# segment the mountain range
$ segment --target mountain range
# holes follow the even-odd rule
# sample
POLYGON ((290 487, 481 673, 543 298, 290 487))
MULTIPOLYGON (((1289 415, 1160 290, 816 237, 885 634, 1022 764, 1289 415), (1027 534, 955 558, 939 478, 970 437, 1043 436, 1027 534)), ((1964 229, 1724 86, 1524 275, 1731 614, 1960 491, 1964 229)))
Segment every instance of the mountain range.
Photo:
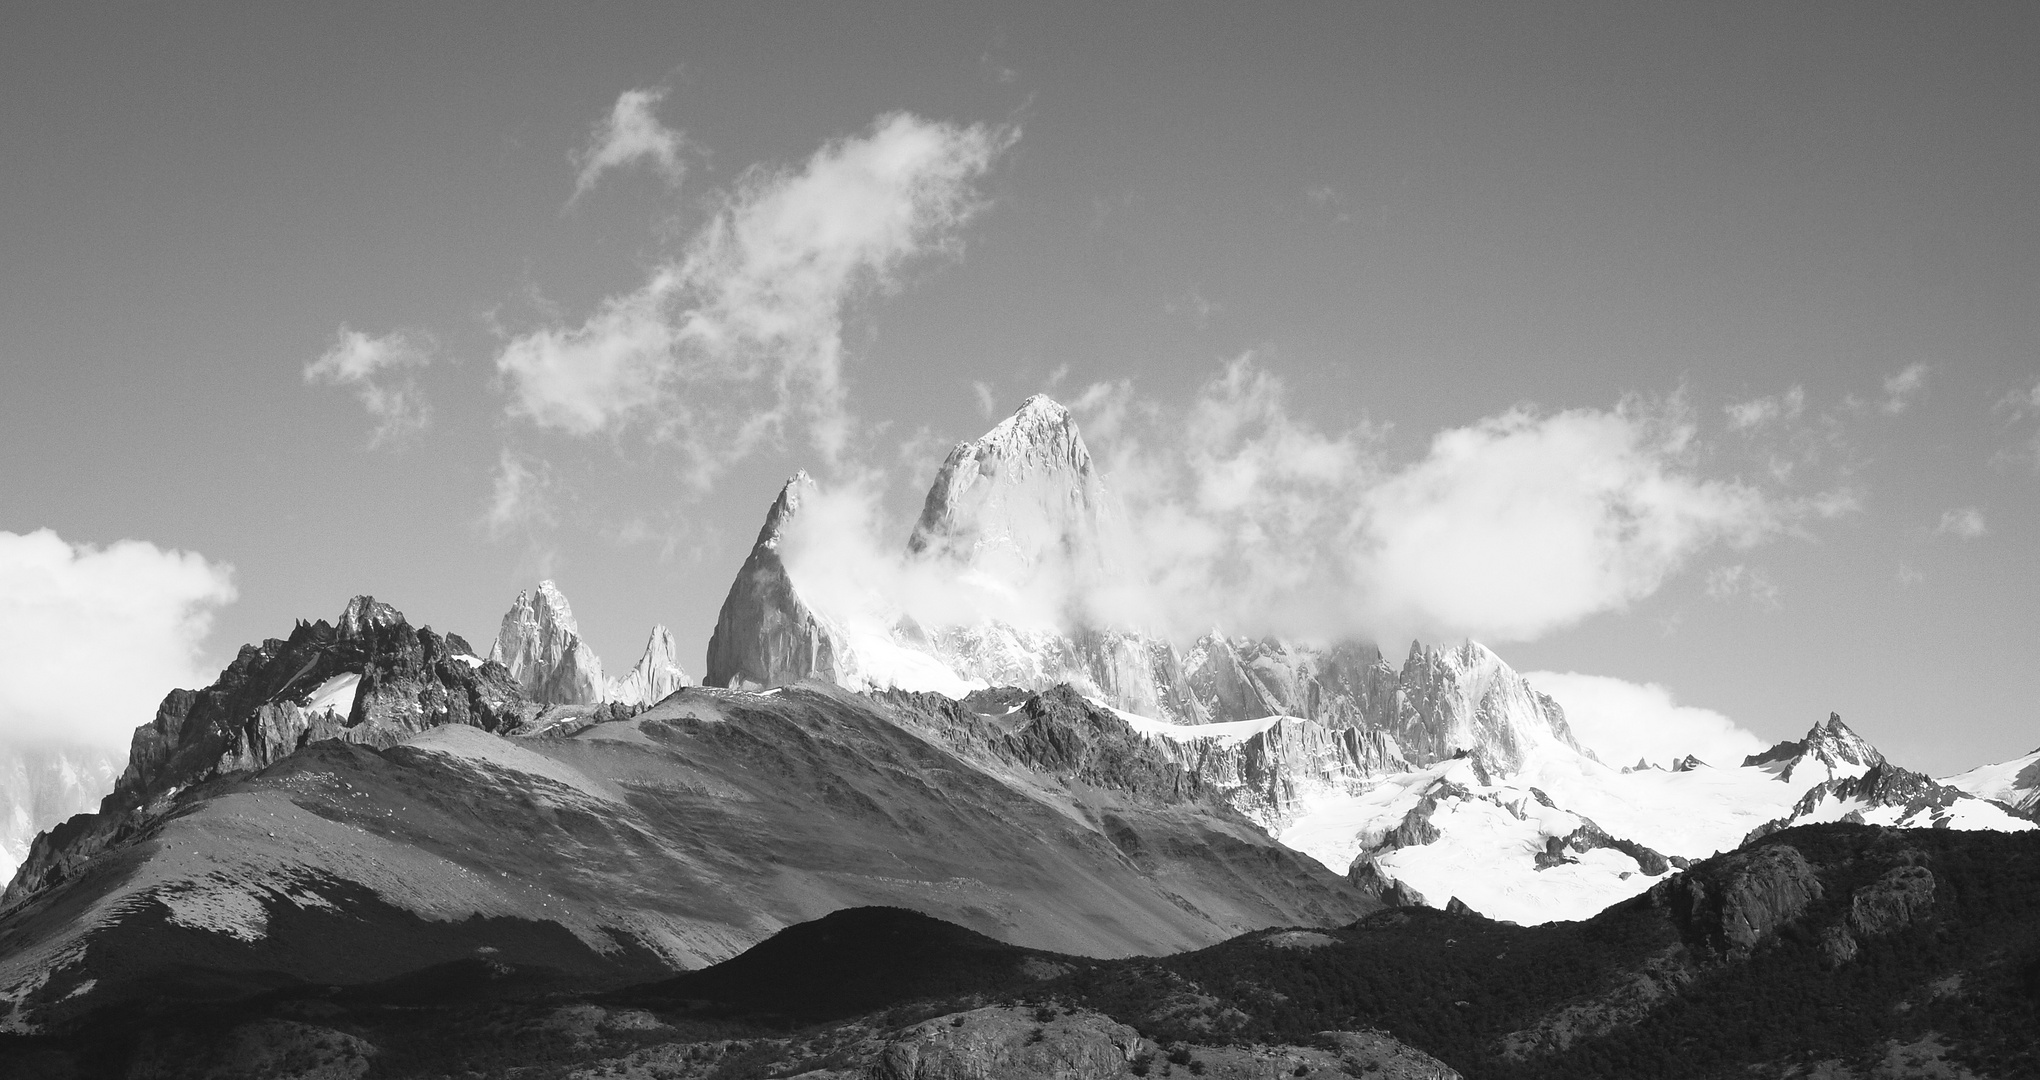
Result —
MULTIPOLYGON (((1108 581, 1139 581, 1122 513, 1066 408, 1038 396, 982 437, 949 452, 881 590, 832 570, 816 481, 796 474, 776 496, 718 615, 700 686, 692 684, 661 625, 627 675, 609 679, 554 581, 516 596, 486 653, 363 595, 338 614, 242 649, 210 687, 173 690, 135 734, 123 769, 55 759, 22 765, 41 818, 0 901, 0 1032, 54 1036, 166 997, 231 1002, 450 974, 541 994, 603 994, 712 967, 831 912, 867 907, 919 912, 1067 973, 1077 961, 1184 953, 1278 928, 1429 925, 1427 910, 1523 927, 1594 920, 1616 910, 1674 911, 1693 955, 1736 947, 1692 936, 1690 912, 1719 904, 1720 860, 1816 829, 1935 830, 1993 836, 2031 831, 2040 789, 2037 755, 1938 781, 1893 764, 1836 716, 1743 761, 1610 766, 1577 738, 1561 707, 1479 642, 1413 643, 1398 665, 1368 642, 1309 642, 1208 631, 1188 641, 1107 617, 1088 601, 1108 581), (52 817, 112 781, 98 808, 47 827, 52 817)), ((1294 1075, 1359 1060, 1344 1042, 1294 1075)), ((1083 1038, 1145 1050, 1085 1020, 1083 1038)), ((1308 1034, 1278 1025, 1251 1031, 1262 1042, 1308 1034)))

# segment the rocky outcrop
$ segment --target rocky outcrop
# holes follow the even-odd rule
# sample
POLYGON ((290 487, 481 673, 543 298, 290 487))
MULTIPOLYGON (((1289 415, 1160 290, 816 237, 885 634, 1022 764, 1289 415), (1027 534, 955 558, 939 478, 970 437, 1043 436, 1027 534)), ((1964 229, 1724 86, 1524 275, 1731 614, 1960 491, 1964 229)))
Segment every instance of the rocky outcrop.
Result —
POLYGON ((788 480, 768 512, 766 519, 720 610, 707 653, 705 685, 741 689, 787 685, 808 678, 837 681, 840 646, 832 629, 811 610, 795 589, 779 549, 805 498, 812 497, 816 485, 804 470, 788 480))
POLYGON ((69 876, 102 850, 140 832, 172 810, 171 798, 178 792, 228 774, 263 769, 311 742, 337 740, 386 748, 409 734, 444 724, 466 724, 494 731, 513 730, 539 712, 501 665, 479 661, 428 628, 413 629, 395 608, 364 595, 350 601, 336 625, 298 622, 290 637, 245 646, 212 685, 202 690, 172 690, 152 720, 135 731, 128 766, 94 814, 80 814, 37 837, 0 902, 1 909, 69 876), (353 689, 344 716, 336 709, 344 687, 353 689))
MULTIPOLYGON (((1615 850, 1635 860, 1643 873, 1652 876, 1666 874, 1673 865, 1666 855, 1635 841, 1611 835, 1590 819, 1580 815, 1582 824, 1568 835, 1547 837, 1545 850, 1534 858, 1539 870, 1575 861, 1565 853, 1581 854, 1598 849, 1615 850)), ((1552 805, 1542 792, 1532 788, 1533 794, 1548 805, 1552 805)))
POLYGON ((1731 959, 1746 957, 1785 924, 1800 918, 1811 904, 1823 896, 1824 888, 1817 873, 1797 847, 1776 842, 1709 860, 1652 888, 1653 901, 1669 905, 1677 922, 1697 948, 1731 959))
POLYGON ((643 654, 631 671, 621 678, 609 681, 604 696, 608 702, 626 705, 652 705, 690 682, 679 662, 671 634, 665 626, 657 625, 653 629, 643 654))
POLYGON ((1935 903, 1936 879, 1926 866, 1911 865, 1893 868, 1876 881, 1853 891, 1847 919, 1849 929, 1860 937, 1874 937, 1893 933, 1909 926, 1935 903))
POLYGON ((1012 1006, 992 1006, 935 1018, 910 1027, 892 1037, 867 1070, 872 1080, 998 1080, 1057 1076, 1069 1080, 1116 1080, 1127 1075, 1135 1059, 1156 1057, 1158 1047, 1129 1027, 1094 1012, 1052 1010, 1049 1016, 1037 1016, 1036 1010, 1012 1006))
POLYGON ((1348 871, 1348 880, 1366 895, 1391 908, 1427 906, 1427 899, 1420 891, 1382 872, 1376 862, 1376 852, 1366 852, 1355 858, 1348 871))
POLYGON ((488 659, 504 666, 530 700, 547 705, 596 704, 604 699, 605 684, 599 659, 579 637, 578 627, 566 598, 551 580, 544 580, 534 592, 520 592, 504 618, 488 659))
POLYGON ((932 1018, 895 1032, 863 1069, 866 1080, 1034 1080, 1045 1076, 1066 1080, 1101 1080, 1185 1074, 1216 1080, 1262 1080, 1273 1077, 1330 1080, 1352 1076, 1378 1077, 1382 1080, 1459 1080, 1460 1074, 1433 1057, 1377 1030, 1318 1032, 1312 1046, 1233 1043, 1228 1045, 1156 1044, 1132 1028, 1088 1009, 997 1005, 932 1018))

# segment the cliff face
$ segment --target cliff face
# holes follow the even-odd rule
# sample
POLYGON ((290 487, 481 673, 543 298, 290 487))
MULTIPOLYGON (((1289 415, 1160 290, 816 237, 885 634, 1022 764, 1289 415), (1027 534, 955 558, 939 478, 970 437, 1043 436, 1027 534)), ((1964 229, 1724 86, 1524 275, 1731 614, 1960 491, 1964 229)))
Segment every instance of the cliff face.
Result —
POLYGON ((794 586, 780 552, 785 533, 816 485, 804 470, 790 478, 769 510, 764 523, 721 608, 708 650, 705 685, 732 688, 764 688, 791 684, 807 678, 837 681, 839 646, 831 629, 812 611, 794 586))
POLYGON ((548 705, 598 704, 604 700, 605 685, 600 660, 579 637, 578 627, 566 598, 551 580, 545 580, 532 592, 520 592, 502 621, 501 628, 488 658, 503 665, 531 700, 548 705))

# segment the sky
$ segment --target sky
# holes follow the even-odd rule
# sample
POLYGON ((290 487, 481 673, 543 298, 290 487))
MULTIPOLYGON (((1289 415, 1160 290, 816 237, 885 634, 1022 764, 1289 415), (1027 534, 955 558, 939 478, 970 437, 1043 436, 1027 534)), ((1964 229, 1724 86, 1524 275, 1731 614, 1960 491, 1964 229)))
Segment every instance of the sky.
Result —
MULTIPOLYGON (((194 5, 9 4, 0 24, 0 560, 0 736, 122 740, 174 680, 202 683, 239 648, 370 593, 484 648, 515 593, 550 575, 571 598, 586 640, 619 673, 663 622, 697 677, 717 608, 781 482, 797 468, 868 500, 880 543, 901 543, 945 450, 1044 391, 1072 405, 1154 557, 1155 617, 1176 632, 1217 617, 1241 632, 1374 637, 1398 657, 1411 637, 1477 636, 1584 714, 1633 715, 1731 745, 1792 737, 1834 711, 1901 763, 1941 775, 2040 746, 2040 201, 2040 12, 2021 4, 630 5, 353 5, 333 9, 194 5)), ((1620 745, 1671 754, 1646 731, 1620 745)))

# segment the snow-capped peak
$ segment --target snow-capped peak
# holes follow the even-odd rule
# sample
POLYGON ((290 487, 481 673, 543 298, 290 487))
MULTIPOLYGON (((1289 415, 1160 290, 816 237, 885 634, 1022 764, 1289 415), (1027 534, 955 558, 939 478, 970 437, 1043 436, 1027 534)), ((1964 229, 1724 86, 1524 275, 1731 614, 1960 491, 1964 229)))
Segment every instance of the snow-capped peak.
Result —
POLYGON ((1018 585, 1051 563, 1081 573, 1102 567, 1101 525, 1108 514, 1105 491, 1072 415, 1062 405, 1038 394, 1024 402, 1020 410, 975 441, 957 444, 941 466, 907 546, 911 555, 936 554, 1018 585))

